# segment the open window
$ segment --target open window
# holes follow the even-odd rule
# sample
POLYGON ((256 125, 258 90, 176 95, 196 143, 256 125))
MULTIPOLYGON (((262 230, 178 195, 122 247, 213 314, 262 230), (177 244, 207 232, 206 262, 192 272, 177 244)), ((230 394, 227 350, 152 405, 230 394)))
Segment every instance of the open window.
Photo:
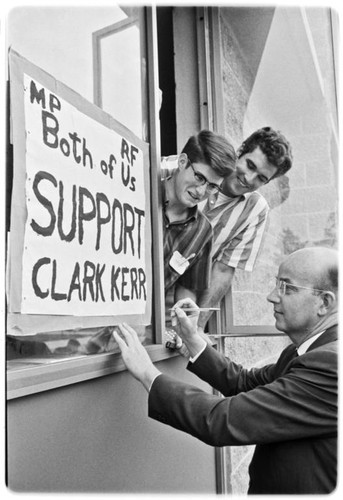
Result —
POLYGON ((159 215, 159 97, 157 71, 157 38, 155 10, 147 8, 114 7, 39 7, 18 8, 10 11, 8 20, 9 71, 10 83, 7 188, 8 221, 7 298, 7 355, 9 396, 20 395, 123 369, 117 347, 111 337, 111 328, 123 320, 133 325, 154 359, 171 355, 162 345, 164 322, 162 246, 161 225, 159 215))
MULTIPOLYGON (((338 136, 336 65, 337 49, 337 18, 332 10, 324 8, 242 7, 223 6, 218 8, 198 8, 196 14, 199 61, 199 108, 201 112, 201 128, 210 127, 225 135, 237 149, 245 138, 260 127, 269 126, 282 131, 291 143, 294 157, 293 167, 288 173, 260 189, 270 207, 269 224, 254 268, 251 273, 237 267, 232 289, 222 304, 222 312, 213 328, 222 334, 235 336, 276 334, 273 315, 266 298, 280 261, 286 255, 299 248, 312 245, 326 245, 336 247, 338 240, 338 136)), ((184 114, 191 112, 186 108, 184 114)))
MULTIPOLYGON (((269 222, 263 243, 252 273, 236 268, 232 289, 221 303, 221 312, 211 325, 211 331, 218 334, 219 347, 234 360, 246 367, 261 366, 274 362, 289 339, 274 328, 273 306, 265 299, 274 285, 278 266, 285 256, 301 247, 321 245, 338 248, 338 145, 337 90, 337 17, 334 11, 326 8, 240 7, 222 6, 214 9, 200 8, 197 13, 197 32, 203 48, 199 74, 200 90, 199 106, 202 110, 202 127, 211 127, 227 136, 237 148, 254 130, 268 125, 283 132, 292 145, 294 160, 292 168, 286 175, 271 182, 261 189, 270 206, 269 222)), ((225 450, 232 474, 228 480, 228 489, 234 494, 247 490, 248 465, 253 451, 251 447, 230 447, 225 450)))

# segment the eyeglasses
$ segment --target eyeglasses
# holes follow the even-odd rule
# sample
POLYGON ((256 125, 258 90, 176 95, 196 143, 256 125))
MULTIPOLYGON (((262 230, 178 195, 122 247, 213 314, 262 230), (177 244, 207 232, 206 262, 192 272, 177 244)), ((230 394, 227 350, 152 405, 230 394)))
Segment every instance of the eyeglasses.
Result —
POLYGON ((198 185, 202 186, 206 184, 206 191, 211 194, 213 194, 219 192, 221 188, 218 184, 212 183, 207 180, 205 176, 204 176, 199 172, 194 169, 193 165, 189 159, 188 160, 189 164, 191 167, 193 171, 194 177, 198 185))
POLYGON ((305 289, 310 290, 316 292, 327 292, 327 290, 323 290, 309 287, 301 286, 288 283, 285 281, 281 279, 275 278, 276 280, 275 287, 277 290, 277 292, 280 297, 284 296, 287 292, 291 292, 296 290, 294 289, 305 289))

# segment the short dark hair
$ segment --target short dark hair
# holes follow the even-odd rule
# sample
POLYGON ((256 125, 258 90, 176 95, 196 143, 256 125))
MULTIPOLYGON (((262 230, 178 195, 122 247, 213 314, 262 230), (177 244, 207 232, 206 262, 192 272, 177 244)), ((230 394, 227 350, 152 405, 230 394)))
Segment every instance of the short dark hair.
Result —
POLYGON ((231 144, 225 137, 209 130, 202 130, 196 135, 191 136, 181 152, 186 154, 191 162, 195 162, 204 163, 208 165, 220 176, 226 177, 233 172, 237 159, 234 147, 231 144))
POLYGON ((277 171, 272 178, 280 177, 286 173, 292 166, 293 159, 292 150, 289 142, 280 131, 276 131, 270 127, 264 127, 257 130, 253 133, 243 142, 238 151, 238 158, 254 150, 259 147, 266 156, 269 163, 278 168, 277 171))

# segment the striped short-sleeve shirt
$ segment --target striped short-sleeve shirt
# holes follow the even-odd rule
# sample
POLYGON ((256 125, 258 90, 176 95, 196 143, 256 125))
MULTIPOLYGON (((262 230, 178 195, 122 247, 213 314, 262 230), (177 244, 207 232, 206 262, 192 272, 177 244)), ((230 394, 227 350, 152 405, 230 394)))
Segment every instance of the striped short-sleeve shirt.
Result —
POLYGON ((199 204, 199 207, 210 221, 213 228, 213 239, 212 258, 213 262, 217 261, 234 268, 239 268, 248 271, 252 271, 258 255, 262 243, 266 225, 269 208, 267 201, 260 193, 255 191, 236 198, 230 198, 220 193, 199 204))

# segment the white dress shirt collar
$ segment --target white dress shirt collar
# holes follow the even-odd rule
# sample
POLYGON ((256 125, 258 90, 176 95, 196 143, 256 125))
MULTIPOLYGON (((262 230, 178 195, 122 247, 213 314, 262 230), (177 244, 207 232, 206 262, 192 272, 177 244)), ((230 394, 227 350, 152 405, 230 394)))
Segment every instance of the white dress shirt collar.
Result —
POLYGON ((320 332, 312 337, 311 337, 302 343, 297 349, 297 351, 299 356, 305 353, 309 348, 324 332, 325 331, 321 332, 320 332))

